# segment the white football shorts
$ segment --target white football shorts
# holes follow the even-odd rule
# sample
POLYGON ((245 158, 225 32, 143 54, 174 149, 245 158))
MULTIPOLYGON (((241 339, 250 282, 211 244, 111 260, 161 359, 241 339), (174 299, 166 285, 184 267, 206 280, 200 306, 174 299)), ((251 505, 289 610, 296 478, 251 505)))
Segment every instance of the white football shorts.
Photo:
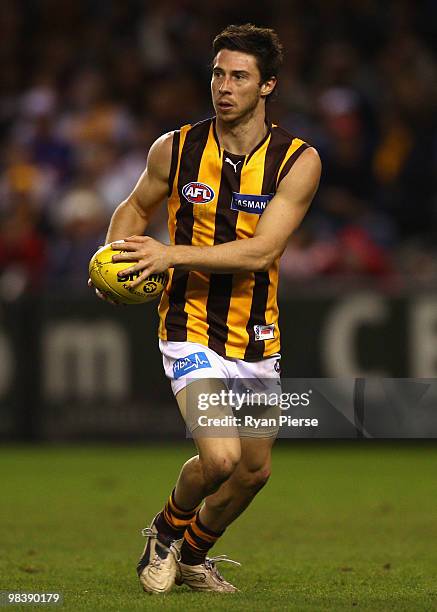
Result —
POLYGON ((160 340, 159 345, 162 353, 165 372, 171 383, 172 389, 175 396, 182 390, 188 387, 187 394, 191 392, 191 383, 203 380, 202 386, 196 385, 193 389, 193 395, 185 398, 186 404, 182 410, 188 431, 197 436, 214 437, 277 437, 279 408, 276 401, 281 392, 280 371, 280 353, 254 363, 234 358, 224 358, 206 346, 197 343, 164 341, 160 340), (227 396, 214 403, 211 398, 221 385, 227 396))
POLYGON ((159 340, 159 345, 163 358, 163 364, 166 376, 170 379, 173 392, 175 396, 182 389, 191 383, 202 378, 215 379, 222 379, 227 387, 237 393, 241 393, 247 386, 242 382, 251 379, 251 391, 266 391, 268 387, 277 392, 280 385, 280 363, 281 355, 277 353, 265 359, 254 362, 250 362, 234 358, 224 358, 208 347, 197 343, 189 342, 179 342, 159 340))

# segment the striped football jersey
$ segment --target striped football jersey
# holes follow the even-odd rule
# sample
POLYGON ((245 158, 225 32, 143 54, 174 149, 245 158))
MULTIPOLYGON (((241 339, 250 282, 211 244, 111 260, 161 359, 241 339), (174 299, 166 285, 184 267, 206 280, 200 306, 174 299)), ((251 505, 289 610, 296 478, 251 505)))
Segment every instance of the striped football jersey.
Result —
MULTIPOLYGON (((182 245, 209 246, 252 237, 262 213, 274 195, 279 184, 299 156, 309 145, 275 125, 271 125, 264 139, 247 155, 235 155, 221 148, 216 134, 214 118, 192 125, 186 125, 174 133, 171 167, 169 180, 168 225, 171 244, 182 245)), ((277 294, 279 260, 276 260, 268 271, 229 273, 223 274, 194 271, 172 270, 167 288, 163 293, 159 308, 160 321, 159 336, 162 340, 195 342, 209 347, 221 356, 256 361, 280 351, 277 294)))

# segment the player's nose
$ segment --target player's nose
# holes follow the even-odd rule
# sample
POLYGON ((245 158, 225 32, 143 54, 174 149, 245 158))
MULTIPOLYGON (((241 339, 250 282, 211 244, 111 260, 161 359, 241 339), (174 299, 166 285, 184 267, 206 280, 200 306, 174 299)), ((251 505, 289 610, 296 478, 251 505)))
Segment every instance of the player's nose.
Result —
POLYGON ((223 78, 222 82, 220 84, 218 89, 219 93, 226 93, 230 91, 230 79, 228 78, 223 78))

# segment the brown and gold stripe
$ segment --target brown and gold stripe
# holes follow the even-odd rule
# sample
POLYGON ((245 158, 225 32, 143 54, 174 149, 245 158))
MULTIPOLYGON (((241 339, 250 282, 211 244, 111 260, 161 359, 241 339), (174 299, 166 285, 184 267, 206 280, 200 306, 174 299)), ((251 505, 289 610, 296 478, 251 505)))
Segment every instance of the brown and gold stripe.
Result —
MULTIPOLYGON (((180 157, 180 166, 177 186, 180 205, 176 213, 176 222, 174 244, 179 245, 190 245, 192 240, 194 220, 193 209, 193 204, 185 200, 181 190, 187 183, 198 180, 198 174, 209 132, 210 122, 204 121, 193 126, 187 133, 180 157)), ((185 297, 189 273, 181 270, 175 270, 172 276, 171 289, 169 295, 169 306, 165 320, 165 325, 167 332, 167 341, 187 341, 187 329, 186 325, 188 316, 185 310, 185 297)))

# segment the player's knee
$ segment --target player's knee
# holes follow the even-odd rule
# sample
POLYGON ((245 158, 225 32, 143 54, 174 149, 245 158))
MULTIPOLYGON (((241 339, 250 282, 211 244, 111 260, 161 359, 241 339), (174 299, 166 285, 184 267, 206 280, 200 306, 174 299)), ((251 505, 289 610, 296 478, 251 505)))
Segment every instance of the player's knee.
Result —
POLYGON ((243 472, 240 477, 240 482, 241 486, 250 492, 255 493, 262 489, 265 485, 269 479, 271 471, 269 466, 264 466, 258 469, 249 471, 249 470, 243 472))
POLYGON ((227 480, 231 476, 239 462, 240 457, 233 453, 227 453, 209 457, 206 459, 202 460, 202 466, 205 482, 213 488, 218 486, 227 480))

